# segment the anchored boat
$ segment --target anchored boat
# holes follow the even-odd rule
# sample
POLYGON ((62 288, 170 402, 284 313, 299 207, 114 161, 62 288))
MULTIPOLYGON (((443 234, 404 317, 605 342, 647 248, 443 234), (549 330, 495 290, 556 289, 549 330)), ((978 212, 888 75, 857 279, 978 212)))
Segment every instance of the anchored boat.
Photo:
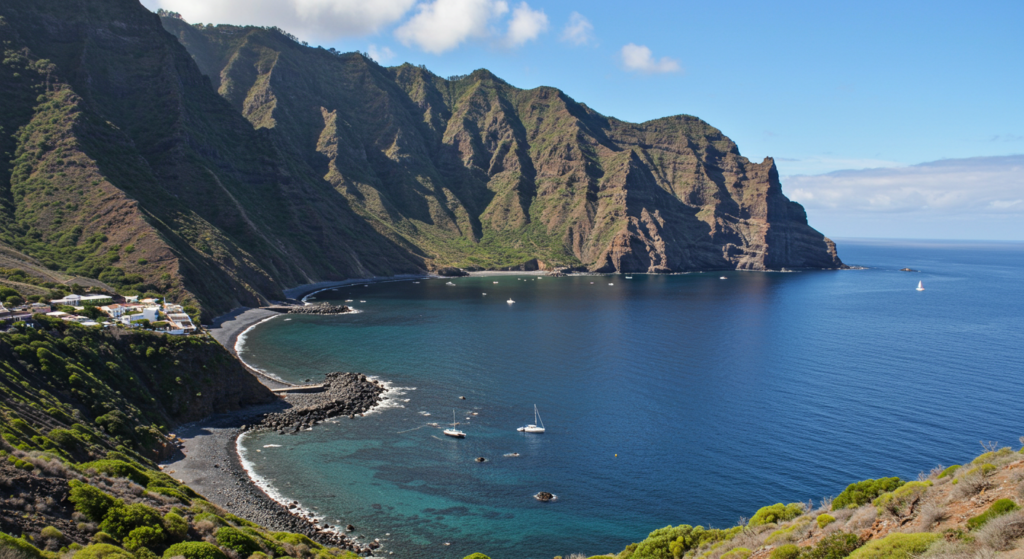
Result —
POLYGON ((535 411, 535 424, 531 424, 518 428, 517 431, 522 432, 530 433, 541 434, 545 433, 545 428, 536 405, 535 403, 534 407, 535 411))
POLYGON ((443 429, 443 434, 451 437, 458 438, 465 438, 466 434, 462 431, 457 429, 456 426, 459 424, 456 422, 455 411, 453 408, 453 420, 452 427, 448 429, 443 429))

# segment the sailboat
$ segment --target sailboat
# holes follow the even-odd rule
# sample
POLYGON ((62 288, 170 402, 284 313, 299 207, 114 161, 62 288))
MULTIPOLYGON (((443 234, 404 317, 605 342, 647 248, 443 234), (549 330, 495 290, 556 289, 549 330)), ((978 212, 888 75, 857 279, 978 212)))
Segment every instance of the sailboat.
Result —
POLYGON ((534 405, 535 413, 535 424, 531 424, 518 428, 517 431, 522 432, 530 433, 541 434, 545 433, 545 429, 541 418, 538 410, 536 404, 534 405))
POLYGON ((923 282, 921 281, 919 281, 919 283, 916 289, 918 291, 924 291, 923 282))
POLYGON ((509 298, 506 302, 511 305, 512 304, 516 303, 515 302, 513 299, 509 298))
POLYGON ((443 434, 449 436, 456 438, 464 438, 467 436, 463 431, 456 429, 457 424, 455 415, 455 411, 453 408, 453 420, 452 427, 448 429, 443 429, 443 434))

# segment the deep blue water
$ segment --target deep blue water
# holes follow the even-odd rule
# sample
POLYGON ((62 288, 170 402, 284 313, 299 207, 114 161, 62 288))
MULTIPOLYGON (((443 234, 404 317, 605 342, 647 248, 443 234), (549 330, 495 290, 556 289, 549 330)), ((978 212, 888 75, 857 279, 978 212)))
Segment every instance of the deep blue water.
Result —
POLYGON ((328 317, 292 315, 272 319, 250 331, 241 356, 248 362, 288 380, 317 379, 335 370, 367 373, 407 388, 391 409, 290 436, 262 433, 244 442, 256 472, 271 481, 283 496, 386 542, 385 550, 404 558, 459 558, 478 550, 496 559, 545 558, 579 552, 594 554, 617 551, 658 527, 684 523, 726 528, 766 504, 836 496, 849 482, 891 474, 910 478, 939 464, 959 463, 982 452, 979 440, 1016 444, 1024 429, 1024 244, 849 241, 838 243, 841 258, 866 270, 778 273, 728 272, 667 276, 604 276, 536 279, 530 276, 460 279, 378 284, 318 294, 317 300, 353 300, 359 314, 328 317), (468 438, 448 439, 425 423, 450 421, 454 407, 468 438), (536 403, 549 431, 543 435, 518 434, 514 428, 531 420, 536 403), (542 505, 531 497, 540 490, 555 493, 558 501, 542 505), (898 272, 906 265, 921 273, 898 272))

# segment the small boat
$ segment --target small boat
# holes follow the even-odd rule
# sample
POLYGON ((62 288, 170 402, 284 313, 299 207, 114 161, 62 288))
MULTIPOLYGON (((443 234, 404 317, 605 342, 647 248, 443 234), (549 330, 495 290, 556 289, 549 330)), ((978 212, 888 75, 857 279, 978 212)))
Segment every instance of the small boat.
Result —
POLYGON ((515 303, 515 301, 510 298, 506 301, 508 305, 509 303, 510 305, 515 303))
POLYGON ((353 300, 349 299, 350 300, 345 300, 345 302, 353 302, 353 300))
POLYGON ((498 284, 500 282, 496 281, 491 282, 494 284, 498 284))
POLYGON ((727 278, 726 276, 722 276, 721 275, 720 280, 726 280, 727 278))
POLYGON ((610 283, 607 285, 612 286, 614 285, 614 283, 610 283))
POLYGON ((443 432, 444 435, 456 438, 465 438, 466 434, 462 431, 455 428, 458 424, 455 420, 455 411, 453 408, 453 420, 452 427, 448 429, 444 429, 443 432))
POLYGON ((481 294, 484 296, 485 296, 488 294, 484 292, 484 293, 481 294))
POLYGON ((455 283, 449 281, 448 283, 447 281, 445 285, 451 286, 455 286, 457 284, 453 284, 455 283))
POLYGON ((364 300, 360 300, 360 303, 366 303, 366 301, 364 300))
POLYGON ((545 433, 545 429, 543 423, 536 405, 535 406, 535 424, 531 424, 518 428, 517 431, 522 432, 530 433, 541 434, 545 433))
POLYGON ((924 291, 923 282, 921 281, 919 281, 919 283, 916 289, 918 291, 924 291))
POLYGON ((420 282, 416 281, 414 281, 413 284, 420 284, 420 282))
POLYGON ((633 277, 631 276, 626 276, 625 279, 633 279, 633 277))

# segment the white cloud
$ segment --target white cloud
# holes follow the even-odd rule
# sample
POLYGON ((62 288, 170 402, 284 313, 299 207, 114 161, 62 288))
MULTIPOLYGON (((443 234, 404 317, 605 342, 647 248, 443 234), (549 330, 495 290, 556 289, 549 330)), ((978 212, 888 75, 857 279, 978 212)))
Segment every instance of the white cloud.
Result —
POLYGON ((185 20, 194 23, 227 23, 239 25, 277 26, 304 39, 327 40, 343 37, 360 36, 372 34, 399 20, 413 7, 415 0, 375 0, 371 2, 363 0, 144 0, 144 4, 152 9, 161 8, 181 13, 185 20))
POLYGON ((487 36, 490 32, 488 26, 491 20, 509 12, 508 4, 502 0, 435 0, 429 3, 422 3, 416 6, 417 13, 407 22, 395 30, 395 36, 406 46, 414 45, 428 53, 439 54, 455 48, 468 39, 487 36))
POLYGON ((681 69, 679 62, 668 57, 663 57, 656 61, 651 50, 645 46, 631 43, 624 46, 621 50, 622 62, 627 70, 648 73, 667 73, 680 71, 681 69))
POLYGON ((368 48, 367 54, 379 64, 383 64, 395 57, 395 53, 387 46, 379 47, 372 43, 368 48))
POLYGON ((847 213, 912 213, 937 215, 960 214, 1024 214, 1024 155, 951 159, 899 167, 836 171, 821 175, 800 175, 783 177, 783 185, 790 198, 801 203, 809 210, 833 211, 847 213))
POLYGON ((521 46, 527 42, 535 39, 548 29, 549 23, 547 15, 541 10, 532 10, 526 2, 521 2, 513 11, 511 20, 508 28, 507 41, 510 46, 515 47, 521 46))
POLYGON ((593 26, 587 18, 578 12, 572 12, 568 22, 564 28, 561 36, 561 40, 579 46, 589 45, 596 42, 593 32, 593 26))

